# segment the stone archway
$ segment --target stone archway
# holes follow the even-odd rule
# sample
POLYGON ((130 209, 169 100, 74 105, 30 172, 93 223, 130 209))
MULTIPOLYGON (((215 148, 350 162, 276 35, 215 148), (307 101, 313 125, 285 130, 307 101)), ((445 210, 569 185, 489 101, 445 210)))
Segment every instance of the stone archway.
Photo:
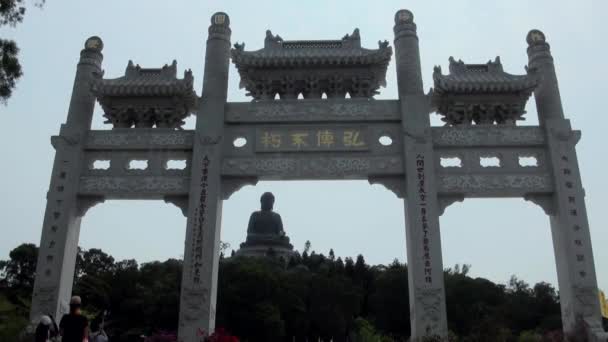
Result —
POLYGON ((384 185, 404 201, 412 327, 412 337, 447 336, 447 329, 439 217, 447 205, 471 197, 520 197, 541 205, 551 220, 565 333, 574 334, 584 330, 591 341, 607 337, 601 327, 593 254, 575 146, 580 136, 563 114, 553 60, 543 32, 533 30, 527 35, 529 64, 524 75, 506 74, 499 59, 483 64, 469 64, 451 59, 448 75, 435 68, 433 92, 423 93, 418 39, 412 12, 402 9, 395 14, 394 41, 399 99, 373 100, 383 81, 393 51, 387 41, 380 41, 377 49, 362 49, 358 29, 338 40, 288 41, 267 31, 264 50, 246 51, 241 43, 231 49, 230 18, 224 13, 213 14, 208 32, 202 95, 197 98, 190 70, 178 79, 175 62, 158 69, 148 69, 129 63, 124 77, 103 80, 101 69, 103 43, 97 36, 87 39, 78 65, 66 123, 52 140, 56 153, 43 228, 31 316, 33 320, 43 312, 63 313, 63 304, 70 296, 81 214, 94 202, 115 198, 161 199, 178 205, 188 217, 180 309, 179 341, 196 341, 214 328, 222 202, 240 187, 266 179, 360 179, 384 185), (236 63, 243 85, 255 100, 245 103, 227 103, 229 59, 236 63), (90 130, 95 100, 100 101, 107 119, 115 128, 110 131, 90 130), (539 119, 539 126, 516 126, 523 119, 525 103, 534 92, 539 119), (193 111, 198 113, 195 130, 180 130, 184 118, 193 111), (430 127, 429 114, 436 108, 447 126, 430 127), (186 163, 183 169, 171 169, 167 164, 175 159, 186 163), (110 161, 105 171, 90 166, 97 161, 110 161), (521 158, 533 158, 537 163, 533 167, 521 164, 521 158), (140 169, 130 167, 131 162, 144 160, 147 167, 140 169), (444 157, 458 160, 455 166, 441 165, 444 157), (483 158, 491 159, 497 167, 484 167, 483 158), (385 146, 379 139, 389 137, 392 143, 385 146), (241 137, 249 143, 235 144, 241 137))

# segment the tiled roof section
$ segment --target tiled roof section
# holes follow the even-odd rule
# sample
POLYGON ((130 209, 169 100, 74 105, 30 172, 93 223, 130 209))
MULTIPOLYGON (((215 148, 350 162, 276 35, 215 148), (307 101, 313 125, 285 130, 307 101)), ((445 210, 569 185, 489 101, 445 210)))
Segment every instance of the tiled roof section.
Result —
POLYGON ((190 70, 185 71, 183 79, 177 79, 177 64, 175 60, 171 65, 166 65, 161 68, 142 68, 138 65, 134 65, 132 61, 129 61, 124 76, 114 79, 99 79, 94 82, 92 86, 92 91, 98 96, 125 97, 129 96, 133 97, 148 96, 162 96, 167 97, 176 96, 190 98, 194 98, 196 95, 193 89, 193 76, 190 70))
POLYGON ((439 66, 435 67, 433 76, 435 89, 435 93, 456 93, 460 94, 481 93, 513 93, 524 92, 529 93, 535 88, 538 83, 538 78, 534 75, 530 73, 523 75, 512 75, 505 72, 498 56, 494 62, 490 61, 486 64, 465 64, 462 60, 456 61, 450 56, 449 75, 443 75, 439 66))
POLYGON ((244 51, 244 44, 236 44, 232 52, 232 59, 238 68, 247 67, 295 66, 328 65, 342 66, 379 64, 384 66, 389 63, 392 53, 392 48, 388 46, 388 42, 379 42, 379 49, 362 49, 358 28, 350 35, 346 35, 340 40, 305 40, 285 41, 278 35, 274 36, 271 32, 267 30, 264 48, 256 51, 244 51))

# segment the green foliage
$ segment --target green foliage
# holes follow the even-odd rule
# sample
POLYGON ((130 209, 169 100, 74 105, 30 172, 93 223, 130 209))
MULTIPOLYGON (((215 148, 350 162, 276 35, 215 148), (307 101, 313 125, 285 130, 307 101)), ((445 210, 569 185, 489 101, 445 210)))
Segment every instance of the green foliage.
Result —
POLYGON ((4 275, 4 279, 9 287, 18 290, 22 293, 29 295, 33 289, 38 252, 37 246, 33 244, 23 244, 13 249, 9 254, 10 260, 4 261, 0 263, 0 273, 4 275))
MULTIPOLYGON (((297 254, 291 259, 231 257, 220 259, 219 270, 216 324, 245 341, 305 341, 368 342, 406 341, 410 334, 407 266, 396 260, 388 266, 367 264, 363 256, 341 258, 330 252, 328 258, 311 250, 308 242, 309 253, 297 254)), ((74 292, 83 298, 83 310, 93 318, 107 311, 106 330, 113 341, 126 341, 161 331, 172 333, 177 330, 182 261, 173 259, 140 265, 134 260, 115 261, 113 257, 99 249, 79 250, 74 292)), ((560 341, 561 320, 557 293, 549 283, 539 283, 531 287, 514 276, 507 286, 495 284, 487 279, 469 277, 470 266, 464 264, 445 271, 446 297, 451 341, 466 342, 494 341, 499 342, 536 341, 540 335, 547 341, 560 341)), ((34 245, 24 244, 11 251, 9 260, 0 261, 0 341, 12 341, 7 337, 21 330, 27 322, 37 251, 34 245)))
POLYGON ((362 318, 357 318, 355 322, 356 328, 355 333, 355 337, 354 342, 391 342, 394 340, 386 336, 385 336, 377 332, 373 325, 368 321, 362 318))
POLYGON ((7 99, 12 95, 12 92, 16 85, 17 80, 22 76, 22 68, 19 62, 18 57, 19 49, 14 41, 0 39, 0 102, 6 103, 7 99))
POLYGON ((18 341, 18 337, 24 330, 28 323, 27 316, 29 308, 19 300, 14 303, 4 294, 0 292, 0 341, 9 342, 18 341))
MULTIPOLYGON (((6 103, 16 85, 17 80, 22 76, 22 68, 19 62, 18 57, 19 49, 15 41, 2 39, 0 37, 0 102, 6 103)), ((26 11, 25 0, 0 0, 0 27, 5 25, 14 26, 22 22, 26 11)), ((45 0, 34 2, 35 7, 42 7, 45 0)))
POLYGON ((517 342, 542 342, 543 340, 542 336, 539 334, 533 331, 523 331, 519 336, 517 340, 517 342))

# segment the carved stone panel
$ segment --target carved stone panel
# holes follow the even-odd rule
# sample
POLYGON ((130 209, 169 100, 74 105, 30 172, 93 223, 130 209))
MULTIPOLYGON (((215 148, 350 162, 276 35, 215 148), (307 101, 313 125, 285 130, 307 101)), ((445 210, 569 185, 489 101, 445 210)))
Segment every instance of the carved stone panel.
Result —
POLYGON ((115 129, 111 131, 90 131, 86 140, 86 148, 91 149, 185 149, 192 150, 194 138, 194 131, 180 131, 168 129, 157 129, 115 129))
POLYGON ((346 99, 348 100, 300 100, 268 101, 256 101, 248 103, 228 103, 226 111, 225 120, 229 123, 280 122, 343 121, 401 121, 399 106, 399 101, 395 100, 346 99))
POLYGON ((471 127, 432 127, 433 143, 437 146, 453 147, 480 146, 519 146, 542 145, 545 143, 545 136, 543 131, 538 127, 512 127, 475 126, 471 127))
POLYGON ((528 193, 548 193, 553 191, 553 186, 551 178, 548 174, 532 174, 510 175, 488 175, 471 174, 467 175, 438 175, 438 193, 453 193, 464 194, 468 197, 506 197, 523 196, 528 193))
POLYGON ((143 176, 127 176, 123 177, 81 177, 80 181, 79 192, 80 195, 101 195, 107 198, 143 199, 152 198, 162 198, 166 195, 188 194, 189 178, 185 177, 165 177, 143 176))
POLYGON ((261 179, 341 179, 345 178, 354 179, 365 179, 370 175, 394 175, 403 174, 403 166, 402 157, 397 155, 381 157, 361 156, 346 156, 338 157, 310 155, 305 157, 228 158, 223 161, 222 170, 222 176, 255 176, 261 179))

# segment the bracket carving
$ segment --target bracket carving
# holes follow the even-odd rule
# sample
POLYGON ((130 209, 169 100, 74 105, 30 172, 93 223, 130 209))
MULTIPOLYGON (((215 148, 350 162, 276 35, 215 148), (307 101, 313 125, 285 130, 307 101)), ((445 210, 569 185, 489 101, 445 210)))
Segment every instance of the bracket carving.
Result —
POLYGON ((169 203, 173 204, 179 208, 184 216, 188 217, 189 198, 186 194, 186 196, 182 195, 167 195, 163 198, 165 203, 169 203))
POLYGON ((78 196, 76 208, 76 215, 79 217, 83 217, 89 209, 98 204, 105 202, 105 197, 98 195, 88 195, 86 196, 78 196))
POLYGON ((450 195, 439 195, 438 198, 438 210, 439 216, 443 215, 445 211, 445 209, 455 202, 463 202, 465 198, 464 194, 454 194, 450 195))
POLYGON ((529 194, 525 194, 524 197, 525 200, 536 204, 541 207, 546 214, 552 216, 556 216, 555 203, 554 198, 552 194, 541 194, 531 193, 529 194))
POLYGON ((51 137, 51 144, 56 150, 60 144, 64 143, 68 146, 73 146, 79 144, 81 140, 80 136, 76 134, 69 135, 60 134, 60 135, 51 137))
POLYGON ((221 190, 222 194, 222 199, 226 200, 230 198, 232 194, 239 190, 243 187, 247 185, 255 185, 259 182, 257 177, 224 177, 221 182, 222 182, 221 190))
POLYGON ((402 177, 393 177, 373 176, 368 177, 368 181, 370 185, 377 184, 381 184, 387 189, 391 191, 399 198, 404 198, 405 192, 405 179, 402 177))
POLYGON ((557 128, 551 129, 551 132, 554 137, 560 141, 568 142, 572 142, 573 145, 575 145, 580 141, 581 135, 581 131, 577 130, 567 129, 563 127, 561 127, 557 128))

